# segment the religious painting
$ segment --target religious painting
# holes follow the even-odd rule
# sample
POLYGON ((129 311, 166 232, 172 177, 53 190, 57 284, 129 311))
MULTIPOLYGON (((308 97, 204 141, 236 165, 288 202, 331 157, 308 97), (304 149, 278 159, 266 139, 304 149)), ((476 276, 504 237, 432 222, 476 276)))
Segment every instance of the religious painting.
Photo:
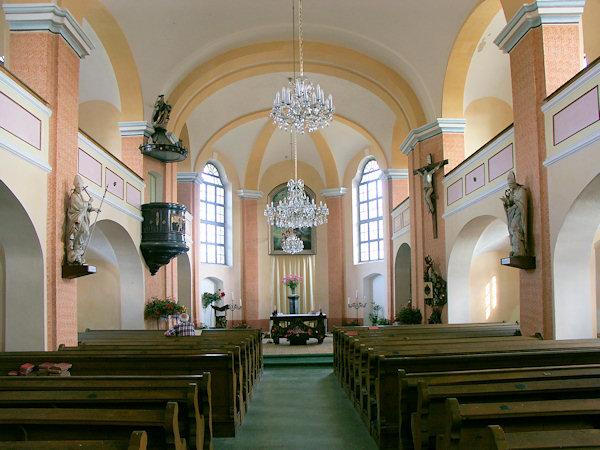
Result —
MULTIPOLYGON (((312 254, 316 254, 316 231, 315 227, 291 230, 303 241, 304 249, 298 254, 303 255, 312 254)), ((282 239, 285 233, 290 231, 286 228, 273 226, 269 226, 269 254, 274 255, 290 255, 282 250, 282 239)), ((274 188, 269 195, 268 200, 269 205, 272 201, 275 206, 287 195, 287 184, 281 184, 274 188)), ((305 186, 305 192, 311 200, 315 199, 314 192, 305 186)))

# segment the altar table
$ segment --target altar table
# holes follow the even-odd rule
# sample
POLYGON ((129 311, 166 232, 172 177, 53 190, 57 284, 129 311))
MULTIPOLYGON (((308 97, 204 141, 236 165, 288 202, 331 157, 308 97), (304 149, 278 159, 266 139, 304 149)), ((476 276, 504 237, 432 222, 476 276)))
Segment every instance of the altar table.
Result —
POLYGON ((271 336, 275 344, 278 344, 280 338, 284 337, 286 332, 291 329, 298 328, 306 331, 309 335, 309 336, 317 339, 318 343, 322 343, 324 339, 326 331, 326 315, 322 313, 317 314, 290 314, 284 315, 280 314, 271 316, 271 336))

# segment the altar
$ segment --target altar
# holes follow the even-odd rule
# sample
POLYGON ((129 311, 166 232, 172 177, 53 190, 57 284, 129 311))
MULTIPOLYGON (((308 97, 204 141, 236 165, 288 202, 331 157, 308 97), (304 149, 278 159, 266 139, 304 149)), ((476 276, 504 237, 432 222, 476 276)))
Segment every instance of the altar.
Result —
POLYGON ((273 315, 270 317, 271 323, 271 336, 275 344, 278 344, 280 338, 285 338, 287 333, 292 330, 302 330, 311 338, 316 338, 319 344, 323 342, 327 330, 326 315, 322 313, 317 314, 283 314, 273 315))

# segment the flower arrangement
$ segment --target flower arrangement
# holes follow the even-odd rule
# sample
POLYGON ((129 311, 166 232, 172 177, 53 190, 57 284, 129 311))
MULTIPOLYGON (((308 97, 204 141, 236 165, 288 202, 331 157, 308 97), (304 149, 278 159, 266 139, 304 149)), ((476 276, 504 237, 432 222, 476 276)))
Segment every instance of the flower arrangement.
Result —
POLYGON ((396 321, 402 324, 422 324, 422 314, 420 310, 416 308, 414 310, 410 305, 401 309, 397 314, 396 321))
POLYGON ((304 338, 308 339, 311 333, 311 330, 304 330, 300 328, 296 327, 286 331, 284 335, 285 338, 295 337, 300 338, 304 338))
POLYGON ((144 319, 157 319, 161 316, 175 315, 179 314, 186 313, 186 307, 175 302, 174 298, 168 297, 164 299, 160 299, 157 297, 153 297, 150 302, 145 304, 144 313, 144 319))
POLYGON ((224 292, 219 289, 216 290, 218 291, 214 293, 204 292, 202 298, 202 302, 203 308, 207 308, 210 305, 214 303, 216 304, 219 301, 225 296, 225 292, 224 292))
POLYGON ((291 289, 292 291, 295 290, 298 284, 303 281, 303 277, 299 276, 300 275, 290 274, 292 275, 287 275, 282 278, 281 283, 285 285, 291 289))

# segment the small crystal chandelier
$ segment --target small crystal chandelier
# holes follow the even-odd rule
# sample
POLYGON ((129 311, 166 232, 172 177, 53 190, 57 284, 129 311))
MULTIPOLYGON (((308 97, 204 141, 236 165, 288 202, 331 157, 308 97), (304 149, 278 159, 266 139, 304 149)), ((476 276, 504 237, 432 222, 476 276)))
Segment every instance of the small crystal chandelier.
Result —
POLYGON ((304 248, 304 244, 302 240, 295 234, 294 230, 290 228, 283 233, 282 244, 282 250, 287 253, 292 254, 296 254, 301 252, 304 248))
POLYGON ((304 181, 297 178, 297 152, 296 133, 292 132, 293 139, 294 161, 294 179, 290 179, 287 184, 287 195, 275 206, 272 201, 266 208, 264 212, 269 225, 274 225, 278 227, 295 229, 316 226, 326 223, 329 212, 327 205, 320 202, 318 206, 313 199, 310 199, 304 190, 304 181))
POLYGON ((282 87, 281 94, 277 91, 270 116, 273 120, 273 124, 286 131, 295 131, 302 134, 306 131, 311 132, 329 126, 335 112, 331 95, 326 99, 323 91, 318 84, 315 88, 311 80, 304 76, 303 65, 303 38, 302 15, 302 0, 299 0, 299 57, 300 75, 296 76, 294 63, 294 78, 289 78, 289 87, 282 87))

